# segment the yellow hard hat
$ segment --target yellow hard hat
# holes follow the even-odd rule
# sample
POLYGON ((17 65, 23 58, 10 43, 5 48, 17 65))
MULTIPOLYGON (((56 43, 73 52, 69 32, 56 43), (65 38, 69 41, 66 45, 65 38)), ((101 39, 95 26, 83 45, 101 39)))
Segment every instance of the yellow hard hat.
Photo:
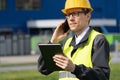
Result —
POLYGON ((66 8, 62 9, 62 11, 65 15, 67 13, 65 12, 69 9, 76 8, 83 8, 84 10, 84 8, 89 10, 91 13, 93 10, 90 4, 89 0, 66 0, 65 7, 66 8))

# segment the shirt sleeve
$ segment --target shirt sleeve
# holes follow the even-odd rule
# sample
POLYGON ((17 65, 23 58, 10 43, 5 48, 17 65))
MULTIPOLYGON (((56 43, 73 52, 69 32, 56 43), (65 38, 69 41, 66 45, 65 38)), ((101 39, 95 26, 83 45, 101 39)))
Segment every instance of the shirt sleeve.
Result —
MULTIPOLYGON (((38 71, 42 74, 47 75, 52 74, 50 73, 54 72, 46 68, 42 55, 43 54, 41 54, 38 59, 38 60, 37 64, 38 62, 37 67, 38 71)), ((48 44, 52 44, 51 40, 50 42, 49 40, 48 44)))
POLYGON ((76 65, 75 70, 73 73, 73 74, 77 75, 75 76, 81 80, 109 80, 110 71, 109 62, 109 56, 110 50, 108 42, 105 38, 104 35, 98 35, 95 39, 93 44, 92 53, 91 57, 92 57, 93 68, 90 68, 83 65, 76 65))
POLYGON ((38 65, 38 70, 41 74, 48 75, 52 73, 53 71, 50 70, 46 68, 45 63, 44 65, 44 61, 42 57, 43 56, 39 56, 38 60, 38 64, 37 67, 38 65))

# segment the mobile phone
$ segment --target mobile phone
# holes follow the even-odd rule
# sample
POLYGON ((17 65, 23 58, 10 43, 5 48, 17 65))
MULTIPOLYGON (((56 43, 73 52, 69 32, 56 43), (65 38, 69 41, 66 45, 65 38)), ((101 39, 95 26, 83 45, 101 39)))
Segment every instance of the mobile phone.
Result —
POLYGON ((63 27, 64 33, 68 31, 70 29, 68 23, 66 19, 64 23, 63 22, 63 27))

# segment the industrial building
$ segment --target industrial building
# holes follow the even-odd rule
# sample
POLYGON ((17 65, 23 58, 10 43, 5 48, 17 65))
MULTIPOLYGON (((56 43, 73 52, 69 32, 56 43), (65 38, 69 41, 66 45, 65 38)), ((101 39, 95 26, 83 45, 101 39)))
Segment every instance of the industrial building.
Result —
MULTIPOLYGON (((65 0, 0 0, 0 56, 13 55, 25 55, 33 53, 33 54, 36 53, 37 48, 36 44, 40 42, 43 43, 47 42, 50 38, 52 34, 53 31, 59 22, 64 20, 65 18, 61 11, 64 7, 64 4, 65 0)), ((120 38, 120 4, 119 6, 120 0, 90 0, 92 6, 94 10, 92 14, 92 18, 90 22, 90 26, 92 26, 99 31, 105 34, 110 43, 112 47, 114 47, 114 43, 116 39, 117 40, 120 41, 119 36, 120 38)), ((114 48, 111 48, 112 49, 114 50, 114 48)))

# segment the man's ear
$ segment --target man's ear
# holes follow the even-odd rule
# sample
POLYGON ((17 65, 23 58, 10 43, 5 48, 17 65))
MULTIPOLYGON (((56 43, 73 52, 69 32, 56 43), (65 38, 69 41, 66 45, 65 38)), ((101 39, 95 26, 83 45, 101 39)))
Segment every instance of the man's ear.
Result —
POLYGON ((87 13, 86 16, 89 20, 91 17, 91 13, 87 13))
POLYGON ((86 16, 86 23, 87 21, 89 25, 89 23, 91 18, 91 13, 87 13, 86 16))

